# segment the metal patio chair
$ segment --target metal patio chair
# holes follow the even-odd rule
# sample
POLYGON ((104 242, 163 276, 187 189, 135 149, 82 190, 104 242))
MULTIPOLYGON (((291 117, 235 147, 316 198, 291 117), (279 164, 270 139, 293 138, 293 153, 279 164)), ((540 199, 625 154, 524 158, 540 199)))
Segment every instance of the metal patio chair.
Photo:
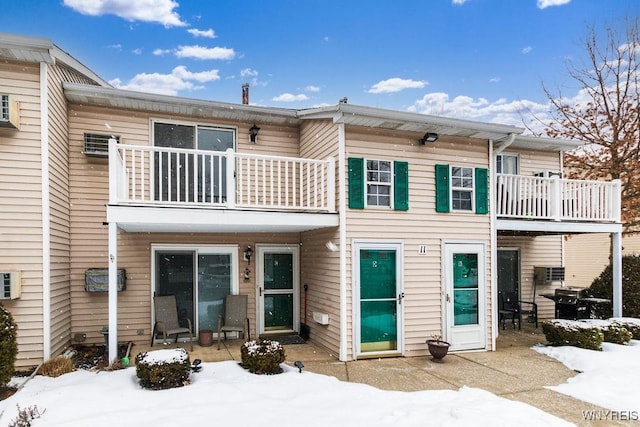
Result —
POLYGON ((193 336, 191 320, 185 317, 188 327, 181 326, 178 319, 177 304, 174 294, 168 296, 154 296, 154 305, 155 321, 151 338, 151 347, 155 337, 158 332, 162 332, 163 336, 163 342, 166 343, 168 336, 175 335, 175 342, 177 343, 179 335, 185 333, 189 336, 191 352, 193 349, 193 336))
POLYGON ((218 350, 220 350, 222 335, 224 333, 224 339, 227 339, 226 332, 242 332, 244 340, 250 340, 249 329, 249 319, 247 315, 247 303, 248 299, 247 295, 227 295, 225 299, 224 316, 220 315, 218 319, 218 326, 217 330, 218 336, 218 350))

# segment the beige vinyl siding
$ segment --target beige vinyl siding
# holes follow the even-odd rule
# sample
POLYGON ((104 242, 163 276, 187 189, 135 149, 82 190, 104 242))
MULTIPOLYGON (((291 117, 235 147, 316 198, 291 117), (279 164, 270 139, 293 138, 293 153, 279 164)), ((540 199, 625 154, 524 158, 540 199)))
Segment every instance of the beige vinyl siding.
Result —
POLYGON ((537 173, 545 171, 551 171, 556 172, 561 170, 560 163, 560 154, 556 152, 549 152, 534 150, 527 150, 511 151, 507 150, 502 154, 517 155, 519 160, 519 175, 532 176, 537 173))
MULTIPOLYGON (((592 283, 594 279, 598 277, 609 263, 609 259, 611 250, 611 238, 610 234, 603 233, 599 234, 584 234, 567 236, 565 240, 565 247, 566 281, 567 285, 584 288, 589 287, 592 283)), ((640 235, 627 235, 622 238, 623 255, 640 255, 640 235)))
MULTIPOLYGON (((236 127, 238 131, 238 151, 296 157, 299 153, 298 131, 296 127, 257 125, 261 128, 256 145, 249 142, 249 130, 253 123, 209 122, 182 117, 163 118, 143 112, 93 108, 71 105, 70 110, 70 160, 71 166, 70 189, 71 217, 71 267, 72 333, 86 333, 88 342, 98 343, 103 340, 100 330, 108 321, 108 293, 89 293, 84 290, 84 274, 87 268, 107 268, 108 244, 107 227, 102 224, 106 219, 106 204, 108 200, 108 162, 104 159, 91 158, 82 154, 84 132, 120 135, 124 144, 151 145, 151 119, 199 124, 236 127)), ((240 292, 248 294, 252 334, 255 335, 256 303, 255 263, 250 264, 251 278, 247 283, 242 278, 246 266, 242 254, 247 245, 266 244, 279 244, 300 245, 300 233, 262 235, 258 234, 168 234, 126 233, 120 231, 118 235, 118 267, 126 269, 126 291, 119 293, 118 301, 119 340, 146 343, 150 338, 152 297, 151 244, 238 245, 239 257, 238 274, 240 278, 240 292)))
POLYGON ((67 106, 62 87, 63 82, 83 83, 90 84, 88 80, 67 67, 59 65, 48 66, 48 136, 49 148, 50 236, 50 273, 51 355, 60 354, 70 342, 71 319, 70 276, 70 217, 69 194, 69 159, 67 106))
MULTIPOLYGON (((301 270, 302 274, 301 283, 308 285, 306 319, 304 311, 305 295, 304 289, 301 289, 301 322, 307 324, 310 328, 310 337, 313 342, 324 347, 337 354, 340 350, 340 275, 339 228, 330 228, 301 233, 301 270), (313 312, 325 313, 329 315, 329 325, 320 325, 313 320, 313 312), (328 241, 332 243, 339 249, 331 250, 327 245, 328 241)), ((302 123, 300 135, 300 156, 306 158, 325 159, 332 156, 336 161, 336 199, 338 195, 338 128, 329 121, 311 121, 302 123)), ((339 200, 335 205, 338 210, 339 200)))
POLYGON ((42 236, 40 112, 40 91, 39 64, 13 63, 4 61, 0 66, 0 93, 10 94, 19 101, 20 115, 20 130, 0 129, 0 261, 0 271, 22 271, 22 293, 19 299, 1 302, 11 313, 19 327, 18 334, 18 352, 17 368, 32 366, 43 359, 42 275, 42 236))
MULTIPOLYGON (((419 136, 411 134, 373 132, 349 128, 347 132, 347 157, 395 161, 405 161, 409 163, 409 210, 405 212, 389 208, 369 207, 362 210, 347 209, 347 235, 349 244, 348 253, 351 254, 353 241, 362 239, 380 241, 401 241, 404 245, 404 327, 405 353, 408 357, 427 354, 425 340, 433 334, 443 334, 441 299, 442 281, 442 244, 447 241, 466 242, 479 242, 485 244, 486 274, 486 292, 485 307, 488 318, 487 327, 487 349, 491 344, 490 297, 491 257, 490 216, 459 212, 435 213, 435 164, 442 164, 467 167, 488 167, 488 147, 486 141, 441 136, 438 142, 425 146, 418 145, 419 136), (418 245, 427 245, 427 255, 418 255, 418 245)), ((348 296, 348 319, 351 324, 353 303, 351 289, 348 296)), ((349 258, 347 269, 348 283, 353 283, 352 276, 353 260, 349 258)), ((353 335, 349 336, 349 355, 353 353, 353 335)), ((354 330, 350 324, 349 331, 354 330)))

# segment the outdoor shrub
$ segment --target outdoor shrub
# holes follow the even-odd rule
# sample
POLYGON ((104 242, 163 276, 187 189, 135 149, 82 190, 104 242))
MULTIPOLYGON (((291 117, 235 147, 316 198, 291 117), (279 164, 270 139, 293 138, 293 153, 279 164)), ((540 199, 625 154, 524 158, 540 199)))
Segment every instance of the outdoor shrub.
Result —
POLYGON ((17 418, 12 421, 7 427, 32 427, 32 420, 39 418, 45 412, 44 410, 40 411, 36 405, 21 409, 19 405, 17 405, 18 410, 18 414, 17 418))
POLYGON ((189 384, 189 377, 191 368, 190 363, 189 356, 186 350, 179 348, 177 349, 158 350, 140 353, 136 357, 136 374, 140 381, 142 387, 155 390, 181 387, 189 384))
POLYGON ((15 369, 15 363, 17 355, 17 327, 11 314, 4 307, 0 302, 0 388, 4 388, 10 381, 15 369))
POLYGON ((628 331, 624 325, 618 322, 610 320, 589 319, 581 320, 581 321, 599 329, 603 334, 604 342, 608 342, 618 344, 627 344, 632 338, 632 333, 628 331))
POLYGON ((603 334, 598 328, 583 322, 568 320, 549 320, 542 324, 543 332, 550 345, 569 345, 587 349, 600 350, 604 338, 603 334))
MULTIPOLYGON (((622 315, 626 317, 632 317, 636 318, 640 317, 640 255, 631 255, 622 257, 622 315)), ((591 297, 604 298, 612 300, 613 290, 612 267, 610 263, 604 270, 592 283, 590 287, 584 290, 584 293, 591 297)), ((598 318, 606 319, 612 316, 612 308, 611 304, 598 304, 594 309, 594 315, 598 318)))
POLYGON ((62 356, 58 356, 45 362, 42 365, 38 370, 38 374, 43 376, 52 377, 57 377, 62 375, 68 373, 75 371, 75 367, 73 361, 69 358, 62 356))
POLYGON ((626 329, 632 334, 632 339, 636 340, 640 340, 640 319, 634 318, 621 317, 619 318, 614 318, 608 319, 622 325, 626 329))
POLYGON ((278 374, 283 371, 279 364, 285 362, 285 352, 283 347, 278 341, 262 340, 252 340, 244 343, 241 347, 241 354, 242 366, 250 372, 257 374, 278 374))

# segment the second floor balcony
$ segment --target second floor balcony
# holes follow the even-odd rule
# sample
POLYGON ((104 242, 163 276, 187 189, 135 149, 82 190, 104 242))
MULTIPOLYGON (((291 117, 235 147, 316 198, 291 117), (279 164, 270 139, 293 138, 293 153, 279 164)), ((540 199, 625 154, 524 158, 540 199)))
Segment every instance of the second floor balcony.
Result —
POLYGON ((200 150, 118 144, 113 139, 109 144, 109 199, 108 220, 118 222, 123 229, 131 231, 221 231, 238 232, 250 230, 261 231, 302 231, 315 228, 337 225, 335 190, 335 163, 333 157, 321 160, 234 152, 230 150, 223 152, 200 150))
POLYGON ((608 182, 564 179, 557 177, 544 177, 501 174, 496 174, 496 183, 495 207, 497 218, 505 220, 522 220, 587 223, 620 223, 621 207, 621 185, 619 179, 608 182))

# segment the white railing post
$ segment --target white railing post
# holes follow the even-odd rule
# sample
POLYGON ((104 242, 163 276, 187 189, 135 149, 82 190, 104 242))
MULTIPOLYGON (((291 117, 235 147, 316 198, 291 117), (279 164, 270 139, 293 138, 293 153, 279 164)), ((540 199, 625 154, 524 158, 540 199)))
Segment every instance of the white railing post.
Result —
POLYGON ((227 149, 226 152, 226 192, 227 208, 234 209, 236 204, 236 186, 235 173, 236 165, 235 152, 231 149, 227 149))
POLYGON ((550 182, 550 191, 549 198, 550 212, 548 213, 553 221, 560 221, 562 213, 562 194, 560 184, 560 180, 558 176, 552 176, 550 182))
POLYGON ((611 204, 610 204, 612 212, 609 214, 609 218, 616 222, 621 222, 621 179, 614 179, 612 183, 610 190, 611 194, 611 204))
POLYGON ((327 159, 326 177, 327 181, 327 187, 326 194, 327 200, 326 205, 330 213, 331 212, 335 212, 336 205, 335 200, 335 160, 332 156, 327 159))
POLYGON ((123 186, 124 173, 123 175, 124 167, 123 162, 119 152, 116 139, 111 138, 108 142, 109 170, 109 204, 116 204, 122 200, 123 194, 121 194, 123 186))

